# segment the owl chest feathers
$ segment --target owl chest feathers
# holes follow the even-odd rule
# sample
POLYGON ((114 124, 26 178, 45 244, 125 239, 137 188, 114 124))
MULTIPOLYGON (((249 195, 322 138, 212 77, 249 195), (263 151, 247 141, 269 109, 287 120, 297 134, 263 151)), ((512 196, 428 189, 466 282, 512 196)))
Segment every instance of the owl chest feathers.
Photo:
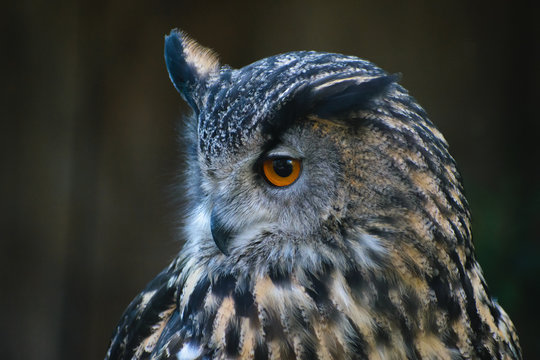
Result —
POLYGON ((419 278, 399 279, 393 274, 386 273, 384 269, 366 268, 353 268, 343 271, 328 264, 323 264, 318 271, 289 273, 269 272, 262 274, 221 275, 211 280, 204 271, 193 271, 186 279, 179 303, 183 326, 184 354, 189 349, 199 349, 194 354, 211 358, 270 359, 403 359, 425 358, 454 359, 460 358, 457 341, 460 337, 457 332, 469 333, 470 329, 447 328, 449 315, 438 310, 439 317, 431 312, 436 305, 436 297, 428 284, 419 278))
POLYGON ((282 268, 248 269, 239 271, 208 273, 208 268, 195 260, 187 263, 183 275, 183 288, 178 300, 181 323, 181 350, 198 358, 221 359, 449 359, 511 357, 515 351, 511 334, 513 328, 505 313, 489 299, 480 270, 475 264, 465 267, 457 252, 440 261, 450 261, 446 266, 431 264, 435 269, 430 273, 416 271, 407 265, 407 258, 418 256, 413 248, 394 250, 382 247, 375 236, 365 235, 347 243, 351 255, 348 260, 328 259, 322 257, 316 266, 291 268, 290 272, 282 268))

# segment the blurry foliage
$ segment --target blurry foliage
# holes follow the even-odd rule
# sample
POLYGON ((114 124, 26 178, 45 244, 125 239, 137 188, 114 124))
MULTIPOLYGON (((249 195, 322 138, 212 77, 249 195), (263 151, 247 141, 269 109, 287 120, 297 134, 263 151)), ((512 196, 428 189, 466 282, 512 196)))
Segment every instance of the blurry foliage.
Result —
POLYGON ((536 187, 523 189, 519 177, 501 180, 496 189, 490 189, 465 180, 466 192, 472 212, 473 239, 478 260, 481 265, 492 295, 496 298, 510 316, 517 328, 526 358, 537 358, 533 354, 540 354, 540 345, 537 341, 530 312, 534 309, 540 297, 540 261, 538 257, 540 253, 540 240, 537 236, 535 227, 540 223, 540 189, 536 187), (521 190, 531 194, 526 198, 520 198, 521 190))

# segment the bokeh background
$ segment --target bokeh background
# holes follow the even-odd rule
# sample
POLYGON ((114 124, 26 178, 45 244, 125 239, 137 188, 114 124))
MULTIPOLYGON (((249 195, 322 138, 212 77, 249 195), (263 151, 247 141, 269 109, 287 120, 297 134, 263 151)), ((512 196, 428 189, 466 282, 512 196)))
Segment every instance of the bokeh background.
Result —
POLYGON ((418 99, 447 138, 462 173, 473 214, 473 232, 479 258, 492 291, 512 317, 518 329, 526 359, 540 359, 538 336, 540 285, 539 101, 539 13, 531 1, 412 0, 408 1, 313 0, 235 1, 20 0, 3 4, 0 24, 2 84, 1 102, 0 253, 0 359, 99 359, 104 356, 112 330, 127 304, 159 270, 168 264, 182 244, 177 232, 179 195, 172 190, 183 165, 178 136, 181 114, 188 110, 169 82, 162 55, 163 35, 178 26, 203 44, 216 50, 224 63, 239 67, 266 56, 290 50, 311 49, 353 54, 371 60, 388 71, 403 73, 402 83, 418 99))

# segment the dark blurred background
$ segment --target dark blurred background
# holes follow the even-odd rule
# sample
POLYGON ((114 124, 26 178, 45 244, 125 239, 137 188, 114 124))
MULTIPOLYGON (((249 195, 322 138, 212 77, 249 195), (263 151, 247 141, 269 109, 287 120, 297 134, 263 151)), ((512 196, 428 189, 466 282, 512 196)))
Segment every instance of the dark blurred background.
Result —
POLYGON ((516 323, 526 359, 540 359, 540 347, 537 336, 540 264, 539 119, 537 115, 540 56, 538 14, 531 1, 332 1, 153 1, 101 0, 91 1, 23 1, 4 3, 0 22, 2 82, 0 143, 2 148, 1 203, 1 293, 0 359, 99 359, 104 356, 110 336, 125 307, 153 276, 166 266, 180 248, 173 188, 182 165, 177 129, 186 107, 170 83, 163 63, 163 36, 178 26, 201 43, 218 51, 222 62, 237 68, 266 56, 290 50, 311 49, 353 54, 371 60, 390 72, 402 72, 402 83, 418 99, 445 135, 462 172, 473 215, 473 231, 478 255, 491 289, 516 323))

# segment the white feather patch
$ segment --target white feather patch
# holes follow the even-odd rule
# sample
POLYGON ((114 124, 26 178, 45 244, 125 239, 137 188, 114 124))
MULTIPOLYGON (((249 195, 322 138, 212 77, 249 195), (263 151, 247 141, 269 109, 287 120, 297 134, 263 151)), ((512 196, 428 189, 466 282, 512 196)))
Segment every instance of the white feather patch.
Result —
POLYGON ((182 348, 177 354, 177 359, 180 360, 193 360, 197 358, 201 355, 202 351, 202 349, 200 346, 196 346, 191 343, 186 343, 182 348))

